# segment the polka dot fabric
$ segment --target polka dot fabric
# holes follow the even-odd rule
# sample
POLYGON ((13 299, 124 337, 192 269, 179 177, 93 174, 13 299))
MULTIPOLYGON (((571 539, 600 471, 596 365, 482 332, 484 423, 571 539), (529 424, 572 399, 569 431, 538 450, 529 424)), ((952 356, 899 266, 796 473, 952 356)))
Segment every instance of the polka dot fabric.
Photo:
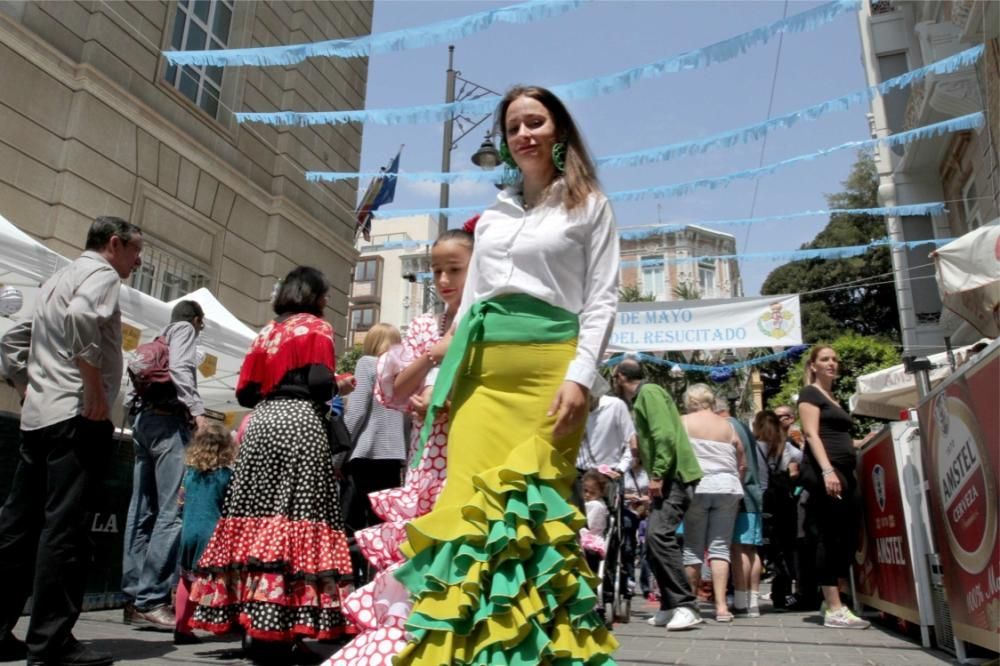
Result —
POLYGON ((216 633, 227 633, 241 624, 251 637, 268 640, 291 640, 297 636, 331 639, 343 635, 347 622, 342 612, 342 600, 351 590, 349 579, 351 568, 325 423, 313 403, 302 400, 274 400, 260 403, 248 425, 219 522, 196 569, 190 597, 197 602, 192 625, 216 633))
MULTIPOLYGON (((326 662, 325 666, 371 666, 388 665, 407 643, 403 627, 411 607, 406 589, 391 575, 404 559, 398 547, 406 538, 405 526, 410 521, 430 512, 445 483, 447 455, 448 415, 444 413, 435 420, 434 428, 417 467, 408 464, 404 485, 369 494, 374 512, 386 522, 355 533, 355 539, 362 553, 377 571, 373 581, 345 598, 344 613, 360 633, 355 638, 326 662)), ((406 340, 379 358, 375 398, 387 406, 405 410, 410 396, 394 395, 392 385, 398 372, 418 358, 440 338, 438 319, 432 315, 424 315, 411 322, 406 340)), ((412 431, 410 451, 415 451, 421 425, 415 421, 412 431)))

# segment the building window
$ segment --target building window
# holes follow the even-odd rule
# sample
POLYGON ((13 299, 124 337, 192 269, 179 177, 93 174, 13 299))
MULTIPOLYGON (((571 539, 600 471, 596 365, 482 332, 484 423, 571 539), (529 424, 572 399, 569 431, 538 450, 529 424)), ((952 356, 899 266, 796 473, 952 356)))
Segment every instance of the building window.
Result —
POLYGON ((151 243, 150 239, 145 238, 142 256, 142 265, 130 278, 129 286, 163 301, 171 301, 194 291, 209 284, 208 270, 178 257, 151 243))
POLYGON ((700 263, 698 270, 699 290, 702 296, 710 297, 715 295, 715 275, 716 273, 714 265, 700 263))
POLYGON ((363 332, 368 330, 377 322, 377 308, 372 305, 367 306, 356 306, 351 309, 350 318, 350 330, 353 332, 363 332))
MULTIPOLYGON (((211 50, 226 49, 229 39, 234 0, 179 0, 170 45, 173 50, 211 50)), ((213 117, 217 117, 222 84, 223 68, 212 66, 182 66, 168 65, 165 74, 165 79, 191 101, 213 117)))
POLYGON ((650 255, 641 257, 641 265, 640 290, 643 295, 653 295, 656 301, 662 301, 666 300, 666 287, 664 271, 663 256, 650 255))
POLYGON ((360 260, 357 264, 355 271, 355 282, 376 282, 378 278, 379 258, 374 257, 360 260))
POLYGON ((975 173, 971 173, 962 189, 962 202, 964 215, 964 219, 967 229, 971 231, 981 226, 981 218, 979 210, 979 206, 978 195, 975 180, 975 173))

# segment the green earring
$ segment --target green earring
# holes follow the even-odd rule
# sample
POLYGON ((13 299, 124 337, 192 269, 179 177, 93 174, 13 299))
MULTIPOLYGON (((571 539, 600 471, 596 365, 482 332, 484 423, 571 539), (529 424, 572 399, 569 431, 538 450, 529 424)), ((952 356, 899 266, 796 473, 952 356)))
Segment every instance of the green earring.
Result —
POLYGON ((552 160, 557 170, 561 173, 565 172, 566 144, 562 142, 554 144, 552 148, 552 160))
POLYGON ((501 142, 499 148, 499 155, 501 162, 512 169, 516 169, 517 167, 516 163, 513 158, 506 143, 507 142, 501 142))

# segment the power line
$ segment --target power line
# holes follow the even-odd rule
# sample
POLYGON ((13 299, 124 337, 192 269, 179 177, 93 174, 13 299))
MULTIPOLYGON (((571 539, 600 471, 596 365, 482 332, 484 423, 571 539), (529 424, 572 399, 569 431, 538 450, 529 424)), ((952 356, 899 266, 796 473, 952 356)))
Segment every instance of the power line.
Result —
MULTIPOLYGON (((783 34, 779 34, 778 43, 773 72, 766 119, 769 120, 772 115, 778 75, 783 44, 783 34)), ((753 217, 758 196, 760 181, 755 179, 754 187, 750 210, 748 217, 753 217)), ((762 140, 758 164, 758 168, 763 166, 768 138, 768 134, 765 134, 762 140)), ((746 252, 749 240, 752 224, 747 226, 743 246, 743 251, 746 252)), ((789 1, 785 0, 783 10, 782 21, 787 17, 789 1)))

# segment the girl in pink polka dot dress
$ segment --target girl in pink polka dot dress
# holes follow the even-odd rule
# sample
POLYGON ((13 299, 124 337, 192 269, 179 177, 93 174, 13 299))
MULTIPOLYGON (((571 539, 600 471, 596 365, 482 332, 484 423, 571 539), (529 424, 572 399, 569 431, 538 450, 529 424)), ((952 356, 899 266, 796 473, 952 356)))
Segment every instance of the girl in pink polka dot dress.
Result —
MULTIPOLYGON (((386 522, 355 533, 355 538, 361 551, 378 573, 372 582, 354 592, 345 600, 344 611, 360 633, 327 662, 325 666, 386 666, 407 643, 403 627, 411 608, 406 589, 391 574, 404 559, 398 546, 406 539, 405 527, 408 522, 430 512, 445 483, 448 414, 446 410, 436 418, 429 438, 419 461, 410 461, 403 486, 369 494, 374 512, 386 522)), ((425 313, 412 320, 402 344, 394 346, 378 359, 375 398, 385 406, 411 412, 414 418, 410 450, 416 452, 424 413, 436 375, 436 369, 447 349, 452 321, 458 308, 472 251, 472 234, 468 223, 465 228, 450 230, 440 236, 431 249, 431 264, 437 293, 447 306, 444 315, 425 313)))

